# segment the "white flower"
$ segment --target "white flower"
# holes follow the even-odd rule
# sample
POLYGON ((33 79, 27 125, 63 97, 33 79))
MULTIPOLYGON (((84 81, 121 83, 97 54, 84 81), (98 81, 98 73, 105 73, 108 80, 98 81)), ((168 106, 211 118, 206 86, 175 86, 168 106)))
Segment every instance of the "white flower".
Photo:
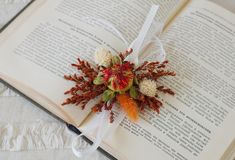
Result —
POLYGON ((111 60, 113 56, 110 51, 104 48, 97 48, 95 53, 94 56, 94 60, 96 64, 106 67, 110 66, 111 62, 111 60))
POLYGON ((139 86, 140 90, 141 93, 145 95, 150 97, 154 97, 156 95, 157 91, 157 86, 156 81, 148 79, 144 79, 144 80, 140 82, 139 86))

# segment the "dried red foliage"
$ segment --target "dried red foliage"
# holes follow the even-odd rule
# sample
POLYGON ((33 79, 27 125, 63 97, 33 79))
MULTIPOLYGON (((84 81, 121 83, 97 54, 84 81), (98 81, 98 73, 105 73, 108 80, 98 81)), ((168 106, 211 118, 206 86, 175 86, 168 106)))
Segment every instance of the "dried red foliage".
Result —
MULTIPOLYGON (((169 61, 165 61, 161 63, 159 62, 147 62, 147 61, 142 64, 142 65, 135 69, 135 75, 137 80, 140 81, 146 78, 149 79, 151 79, 157 81, 159 80, 159 78, 167 76, 174 76, 176 75, 175 72, 167 70, 165 70, 167 62, 169 61)), ((141 110, 144 110, 145 106, 148 106, 155 111, 159 113, 160 113, 160 108, 163 104, 162 103, 158 98, 158 94, 154 97, 149 97, 144 95, 140 92, 138 90, 138 97, 136 100, 141 110)), ((174 95, 175 93, 170 89, 163 86, 159 86, 157 89, 157 90, 166 94, 174 95)))
POLYGON ((159 86, 157 89, 162 92, 165 93, 172 95, 176 94, 169 88, 165 88, 164 86, 159 86))
MULTIPOLYGON (((104 84, 96 85, 92 82, 96 77, 98 74, 98 70, 102 70, 104 68, 97 67, 96 69, 92 68, 90 64, 88 62, 84 61, 83 61, 78 58, 77 60, 77 64, 72 64, 72 66, 77 68, 78 72, 79 71, 83 73, 79 75, 75 74, 73 75, 66 75, 63 77, 67 80, 75 82, 75 86, 70 89, 63 94, 70 95, 70 97, 65 100, 61 105, 74 104, 78 106, 78 105, 83 109, 84 109, 87 103, 91 100, 102 94, 107 88, 108 87, 104 84)), ((109 104, 102 101, 101 101, 94 106, 92 107, 92 111, 95 112, 100 112, 104 109, 106 110, 110 110, 110 122, 113 122, 114 116, 113 112, 111 111, 114 104, 116 100, 114 98, 109 104)))
POLYGON ((81 105, 81 108, 84 109, 86 104, 90 101, 90 100, 95 98, 101 94, 105 91, 106 87, 105 85, 97 85, 93 84, 94 77, 95 78, 98 74, 98 72, 93 68, 91 66, 88 62, 83 61, 79 59, 77 64, 72 64, 72 66, 78 68, 76 69, 82 72, 82 75, 77 75, 77 74, 66 76, 65 74, 64 78, 67 80, 74 81, 76 85, 64 93, 72 95, 64 101, 62 105, 73 104, 77 105, 81 105))
POLYGON ((119 56, 123 62, 125 58, 133 52, 133 49, 131 48, 125 51, 126 52, 121 52, 120 51, 119 56))
POLYGON ((141 80, 145 78, 150 79, 152 79, 156 81, 161 77, 168 76, 175 76, 175 72, 166 70, 164 70, 168 61, 165 61, 161 63, 157 62, 145 62, 140 66, 136 69, 135 68, 135 72, 137 79, 141 81, 141 80))
POLYGON ((156 98, 158 97, 150 97, 146 96, 139 92, 139 95, 136 101, 142 112, 147 105, 149 107, 158 113, 160 113, 160 107, 162 107, 162 105, 163 105, 161 101, 156 98))

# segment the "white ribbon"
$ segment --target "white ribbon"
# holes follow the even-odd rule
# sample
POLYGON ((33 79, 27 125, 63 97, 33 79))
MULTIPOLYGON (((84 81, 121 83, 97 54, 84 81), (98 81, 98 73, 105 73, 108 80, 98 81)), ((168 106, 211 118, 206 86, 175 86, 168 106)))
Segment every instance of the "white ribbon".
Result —
POLYGON ((133 53, 128 56, 125 60, 133 62, 136 65, 140 64, 139 63, 139 53, 146 37, 149 30, 154 21, 154 18, 156 14, 159 7, 160 6, 153 5, 150 10, 142 27, 140 31, 138 36, 137 37, 130 46, 131 47, 128 47, 133 49, 133 53))
POLYGON ((105 126, 102 124, 105 124, 105 122, 109 121, 109 112, 107 111, 103 111, 99 113, 100 114, 96 116, 94 120, 94 123, 89 123, 85 131, 74 139, 72 145, 72 150, 75 155, 79 158, 86 157, 92 154, 99 146, 106 133, 105 126), (92 145, 88 147, 83 149, 84 148, 77 148, 78 143, 78 139, 87 134, 90 134, 88 133, 96 130, 97 129, 95 140, 94 139, 93 145, 92 145))
MULTIPOLYGON (((112 134, 120 124, 123 120, 125 118, 126 114, 122 109, 119 114, 108 129, 107 123, 109 120, 109 112, 105 110, 101 111, 103 112, 98 113, 91 123, 88 123, 85 130, 83 130, 83 133, 74 139, 72 144, 72 148, 73 152, 78 158, 82 158, 86 157, 90 155, 98 148, 106 134, 112 135, 112 134), (87 134, 92 133, 96 133, 96 135, 92 145, 86 148, 78 148, 78 139, 87 134)), ((130 61, 134 63, 137 67, 139 63, 146 60, 151 61, 155 61, 157 60, 161 62, 165 60, 165 51, 160 39, 156 36, 148 40, 146 40, 149 32, 154 22, 154 18, 159 8, 157 5, 153 5, 150 10, 142 27, 137 38, 128 47, 133 49, 133 53, 126 57, 125 61, 130 61), (155 46, 155 52, 149 50, 149 46, 155 46), (139 53, 148 53, 143 55, 139 55, 139 53)), ((110 23, 104 20, 91 18, 89 16, 88 20, 89 19, 104 26, 108 30, 117 36, 127 45, 128 45, 127 41, 121 33, 110 23)), ((158 25, 158 32, 160 33, 163 25, 158 25)), ((149 33, 152 34, 154 33, 149 33)))

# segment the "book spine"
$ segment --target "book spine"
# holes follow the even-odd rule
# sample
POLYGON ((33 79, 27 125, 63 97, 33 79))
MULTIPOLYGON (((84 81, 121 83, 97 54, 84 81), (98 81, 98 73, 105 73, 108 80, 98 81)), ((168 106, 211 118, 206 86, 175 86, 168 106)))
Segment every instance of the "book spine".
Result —
POLYGON ((81 133, 76 127, 71 124, 66 123, 66 124, 68 128, 68 129, 77 134, 80 135, 81 133))

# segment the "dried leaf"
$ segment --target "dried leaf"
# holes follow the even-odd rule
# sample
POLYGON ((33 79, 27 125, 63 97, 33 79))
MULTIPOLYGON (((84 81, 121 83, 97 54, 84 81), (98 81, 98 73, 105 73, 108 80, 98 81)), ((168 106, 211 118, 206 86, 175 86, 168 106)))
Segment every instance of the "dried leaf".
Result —
POLYGON ((139 85, 139 82, 137 78, 135 76, 134 79, 134 83, 137 85, 139 85))
POLYGON ((102 101, 106 102, 112 99, 113 97, 114 99, 115 93, 115 92, 111 90, 107 89, 109 90, 104 91, 103 95, 102 96, 102 101))
POLYGON ((118 56, 113 56, 112 59, 112 63, 113 65, 118 64, 122 64, 122 61, 120 57, 118 56))
POLYGON ((104 83, 103 77, 101 76, 97 76, 93 81, 93 82, 95 85, 99 85, 104 83))
POLYGON ((138 94, 136 88, 133 86, 132 86, 129 91, 130 96, 135 99, 137 98, 138 94))

